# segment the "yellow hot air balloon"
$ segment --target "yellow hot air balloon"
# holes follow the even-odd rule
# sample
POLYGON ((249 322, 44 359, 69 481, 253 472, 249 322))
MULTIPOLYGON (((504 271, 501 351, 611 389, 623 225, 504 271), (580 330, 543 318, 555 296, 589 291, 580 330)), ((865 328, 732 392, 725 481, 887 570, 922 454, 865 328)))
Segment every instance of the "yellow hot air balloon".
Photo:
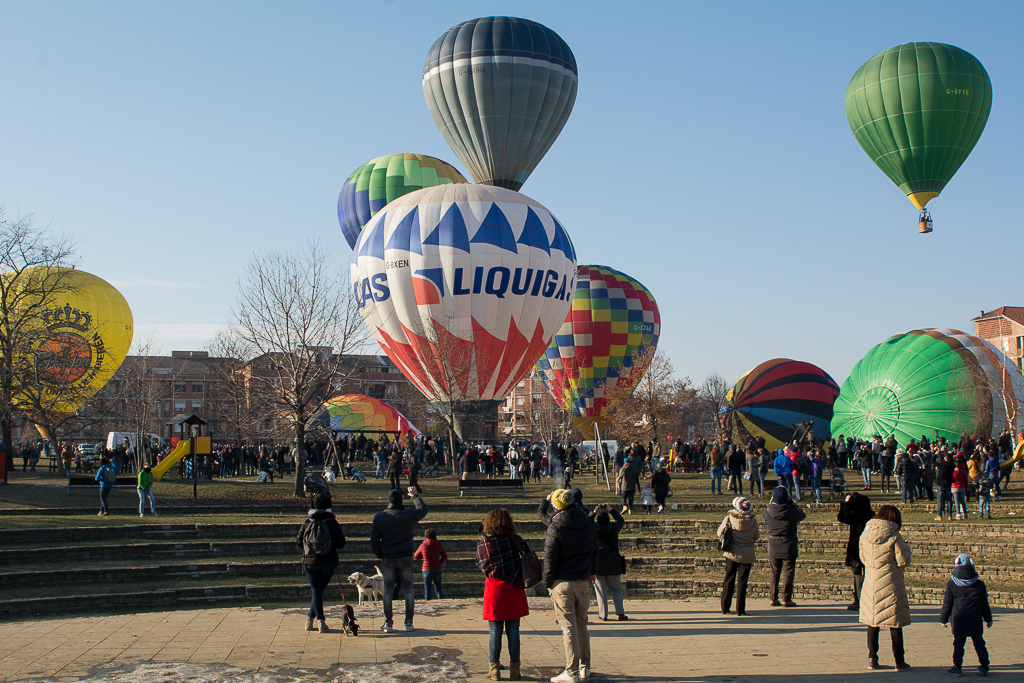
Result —
POLYGON ((32 313, 24 313, 24 318, 32 329, 30 337, 31 358, 25 358, 16 365, 34 367, 39 389, 49 410, 62 413, 74 412, 109 381, 129 352, 133 336, 133 317, 127 302, 118 290, 101 278, 80 270, 65 268, 39 268, 22 270, 14 287, 31 293, 17 299, 17 306, 32 313))

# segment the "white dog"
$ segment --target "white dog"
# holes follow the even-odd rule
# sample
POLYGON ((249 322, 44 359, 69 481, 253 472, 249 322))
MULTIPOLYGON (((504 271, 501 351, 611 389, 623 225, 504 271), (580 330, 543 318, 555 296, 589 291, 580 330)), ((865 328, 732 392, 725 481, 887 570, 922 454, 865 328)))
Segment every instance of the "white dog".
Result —
POLYGON ((336 475, 332 468, 329 466, 325 468, 322 476, 327 482, 331 484, 336 483, 336 475))
POLYGON ((358 591, 358 603, 360 606, 364 595, 368 596, 368 600, 373 601, 377 594, 382 600, 383 594, 383 577, 380 569, 375 566, 377 575, 371 577, 359 572, 355 572, 348 576, 348 582, 356 587, 358 591))

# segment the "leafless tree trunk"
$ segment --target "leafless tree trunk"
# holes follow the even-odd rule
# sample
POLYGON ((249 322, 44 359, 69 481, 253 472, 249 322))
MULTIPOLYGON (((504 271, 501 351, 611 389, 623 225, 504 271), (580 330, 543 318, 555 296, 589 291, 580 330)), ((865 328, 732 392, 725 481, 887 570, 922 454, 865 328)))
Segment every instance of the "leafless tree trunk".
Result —
POLYGON ((719 423, 720 412, 727 406, 727 394, 733 386, 716 372, 708 376, 697 390, 697 395, 704 407, 702 425, 705 434, 709 433, 714 434, 716 438, 720 435, 721 429, 719 423))
POLYGON ((332 395, 334 386, 353 370, 344 361, 344 356, 361 348, 368 339, 347 275, 337 269, 329 251, 313 240, 299 253, 254 254, 240 277, 230 325, 223 333, 242 358, 250 359, 246 372, 250 396, 290 422, 296 442, 294 495, 302 498, 306 459, 304 442, 310 421, 332 395))

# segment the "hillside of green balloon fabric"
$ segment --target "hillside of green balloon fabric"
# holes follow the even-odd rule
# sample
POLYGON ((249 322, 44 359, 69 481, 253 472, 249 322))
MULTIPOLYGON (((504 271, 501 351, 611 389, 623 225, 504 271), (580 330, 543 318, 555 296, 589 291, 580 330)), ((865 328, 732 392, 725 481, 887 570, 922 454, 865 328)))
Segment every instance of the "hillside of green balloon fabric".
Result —
POLYGON ((900 445, 906 445, 912 439, 941 436, 956 442, 963 432, 986 437, 997 435, 1007 425, 1015 432, 1021 427, 1024 392, 1024 377, 994 346, 983 340, 956 330, 922 329, 895 336, 872 348, 853 368, 834 405, 831 435, 868 439, 877 434, 883 437, 893 434, 900 445))
POLYGON ((846 112, 849 124, 859 144, 880 169, 921 209, 942 190, 964 162, 978 141, 986 124, 992 104, 992 89, 989 77, 980 61, 971 54, 954 46, 928 41, 900 45, 881 52, 860 67, 849 83, 846 96, 846 112))

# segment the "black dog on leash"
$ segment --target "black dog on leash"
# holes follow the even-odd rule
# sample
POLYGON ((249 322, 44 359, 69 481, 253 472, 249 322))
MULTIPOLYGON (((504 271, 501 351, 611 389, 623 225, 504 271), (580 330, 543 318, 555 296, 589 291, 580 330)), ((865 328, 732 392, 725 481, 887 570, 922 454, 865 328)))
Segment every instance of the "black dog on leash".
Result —
POLYGON ((344 608, 342 627, 344 633, 347 635, 357 636, 358 634, 359 626, 355 618, 353 607, 346 604, 344 608))

